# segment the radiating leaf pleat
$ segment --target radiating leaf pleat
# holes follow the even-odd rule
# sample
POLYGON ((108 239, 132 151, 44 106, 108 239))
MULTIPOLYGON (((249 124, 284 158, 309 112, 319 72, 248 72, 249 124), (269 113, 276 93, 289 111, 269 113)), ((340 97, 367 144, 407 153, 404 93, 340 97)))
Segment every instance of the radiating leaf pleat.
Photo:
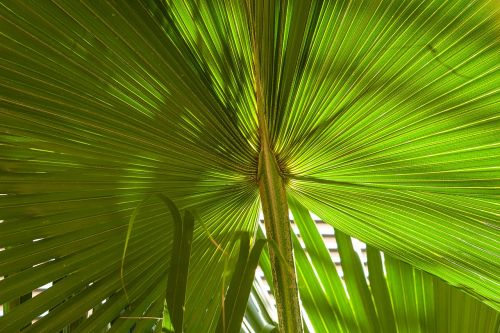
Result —
MULTIPOLYGON (((202 11, 203 20, 192 23, 199 29, 204 29, 204 20, 210 17, 219 24, 210 31, 210 36, 220 36, 219 41, 229 41, 231 52, 226 48, 212 48, 211 39, 202 60, 210 53, 214 58, 205 67, 195 63, 193 57, 185 56, 189 46, 177 31, 172 31, 162 4, 151 1, 124 3, 68 3, 56 1, 40 3, 7 2, 2 4, 0 65, 2 106, 0 113, 0 188, 1 200, 0 247, 9 247, 1 253, 0 276, 10 276, 0 282, 0 299, 7 299, 62 277, 61 282, 19 307, 17 311, 0 319, 7 323, 6 330, 28 323, 36 316, 67 299, 83 297, 80 312, 96 307, 102 300, 109 299, 82 327, 101 328, 109 318, 121 326, 120 310, 132 316, 158 316, 150 311, 151 304, 132 300, 137 309, 127 310, 122 295, 109 297, 119 292, 119 259, 129 217, 136 205, 152 193, 164 192, 183 208, 188 206, 200 212, 210 233, 225 247, 233 231, 253 229, 257 218, 257 192, 252 183, 257 141, 255 116, 253 112, 251 76, 238 74, 250 70, 249 58, 242 21, 233 15, 202 11), (228 70, 226 56, 237 48, 238 57, 232 60, 232 70, 228 70), (96 289, 99 278, 108 288, 96 289)), ((215 324, 220 304, 219 290, 223 261, 200 224, 194 230, 192 267, 189 274, 185 318, 191 331, 207 331, 215 324)), ((126 264, 137 273, 144 264, 156 272, 150 277, 158 281, 167 268, 171 230, 159 203, 149 205, 135 223, 137 244, 130 244, 126 255, 134 259, 126 264)), ((59 321, 42 320, 36 327, 54 327, 74 318, 60 306, 49 318, 58 315, 59 321)), ((148 285, 138 284, 135 296, 155 301, 148 285)), ((221 1, 219 9, 239 13, 238 8, 226 8, 221 1)))
POLYGON ((310 1, 269 4, 265 9, 274 10, 275 24, 263 29, 262 47, 271 47, 273 51, 262 52, 273 59, 267 69, 275 75, 272 80, 274 94, 267 103, 275 149, 284 171, 290 179, 290 187, 298 200, 306 200, 308 208, 338 228, 457 285, 462 285, 497 309, 500 301, 498 273, 500 269, 498 202, 500 171, 498 167, 500 119, 498 115, 500 75, 498 8, 493 1, 406 1, 390 2, 338 1, 315 5, 310 1), (293 30, 301 25, 315 30, 313 34, 298 34, 293 30), (264 38, 273 33, 275 46, 264 38))
MULTIPOLYGON (((37 268, 47 264, 28 268, 1 281, 7 287, 5 292, 9 291, 9 282, 13 280, 12 292, 18 292, 37 284, 36 288, 48 282, 59 280, 54 285, 28 302, 24 303, 2 318, 2 330, 9 332, 26 323, 30 323, 33 318, 47 310, 51 311, 33 326, 28 327, 27 330, 57 330, 80 317, 83 311, 88 311, 105 300, 105 305, 94 312, 87 320, 92 321, 112 304, 116 305, 109 318, 114 319, 128 304, 122 289, 122 284, 120 276, 121 254, 125 237, 125 224, 123 227, 104 233, 107 241, 99 243, 92 243, 92 238, 81 236, 95 246, 90 250, 78 252, 78 248, 68 253, 50 253, 54 256, 48 264, 53 263, 53 275, 41 280, 37 268), (65 267, 65 263, 73 258, 77 259, 76 265, 65 267), (24 278, 15 275, 32 273, 24 278)), ((165 275, 167 261, 157 254, 167 245, 162 239, 169 239, 167 215, 153 211, 153 216, 146 214, 139 215, 142 223, 138 223, 130 240, 128 254, 125 262, 124 279, 131 301, 137 300, 148 287, 148 283, 139 278, 145 273, 154 281, 165 275), (159 223, 162 219, 167 223, 159 223)), ((24 251, 36 251, 39 243, 43 243, 45 239, 30 244, 24 251)), ((64 235, 57 239, 64 245, 64 235)), ((1 253, 9 254, 10 248, 1 253)))
MULTIPOLYGON (((137 310, 126 309, 119 288, 119 266, 127 223, 134 208, 152 193, 164 193, 182 208, 198 212, 206 226, 195 225, 185 313, 186 331, 203 332, 215 330, 220 309, 220 294, 225 259, 212 240, 228 251, 233 232, 255 230, 259 200, 255 182, 259 144, 255 95, 258 73, 272 145, 291 196, 341 231, 358 238, 396 258, 431 273, 464 290, 498 310, 500 302, 499 166, 499 25, 500 9, 494 0, 420 1, 170 1, 147 0, 126 2, 5 1, 0 6, 0 220, 0 300, 8 302, 48 282, 61 280, 47 291, 19 305, 0 319, 2 329, 19 329, 48 309, 68 320, 80 321, 82 313, 65 313, 63 304, 80 295, 85 308, 96 312, 81 324, 93 328, 113 317, 118 326, 120 313, 151 314, 162 306, 135 274, 141 267, 161 275, 169 260, 160 262, 157 253, 166 254, 172 232, 162 224, 167 216, 157 202, 137 220, 137 242, 131 245, 129 283, 136 284, 137 310)), ((423 289, 407 295, 420 315, 427 284, 422 276, 413 275, 415 286, 423 289)), ((61 328, 64 322, 43 320, 37 327, 61 328)))

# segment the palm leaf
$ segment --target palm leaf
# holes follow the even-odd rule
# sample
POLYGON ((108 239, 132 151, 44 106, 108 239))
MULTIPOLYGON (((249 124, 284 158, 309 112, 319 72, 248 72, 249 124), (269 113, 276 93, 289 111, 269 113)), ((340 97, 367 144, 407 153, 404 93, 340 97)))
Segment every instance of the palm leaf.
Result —
POLYGON ((50 313, 26 330, 58 329, 83 319, 82 330, 112 325, 114 331, 128 326, 118 316, 155 317, 162 313, 158 285, 165 285, 172 234, 162 202, 147 203, 137 216, 127 253, 125 278, 132 303, 130 308, 120 286, 120 264, 128 222, 136 206, 153 193, 164 193, 180 207, 197 213, 203 222, 195 225, 188 279, 184 323, 187 332, 213 332, 218 322, 225 259, 213 241, 228 252, 234 232, 255 230, 259 204, 256 180, 260 141, 255 92, 256 76, 262 89, 271 146, 290 195, 337 228, 467 291, 498 310, 500 305, 499 282, 498 156, 499 10, 494 1, 317 2, 313 1, 143 1, 135 2, 105 2, 79 3, 56 1, 29 2, 5 1, 0 4, 1 103, 0 114, 0 195, 0 259, 0 303, 10 302, 49 282, 59 281, 43 293, 12 308, 0 320, 0 330, 21 329, 42 313, 50 313), (146 281, 139 272, 150 272, 146 281))
POLYGON ((272 307, 269 302, 267 292, 262 289, 262 286, 258 279, 255 279, 250 295, 245 313, 245 317, 242 326, 243 332, 257 332, 274 333, 278 331, 277 325, 271 317, 272 307))
MULTIPOLYGON (((28 304, 18 307, 24 318, 19 324, 29 322, 43 312, 61 303, 104 276, 119 277, 118 254, 123 245, 128 218, 135 207, 147 195, 161 191, 182 205, 198 207, 208 228, 222 245, 231 231, 248 229, 257 218, 257 195, 235 160, 242 159, 251 171, 254 153, 241 133, 223 124, 227 116, 220 115, 224 106, 215 98, 159 25, 145 22, 154 22, 145 4, 99 4, 35 3, 30 5, 13 2, 3 4, 2 37, 4 107, 1 112, 2 169, 4 173, 0 187, 0 193, 8 193, 2 199, 1 245, 9 248, 2 252, 1 276, 10 275, 1 284, 16 283, 15 289, 1 288, 2 302, 22 293, 80 270, 87 280, 75 284, 79 276, 51 288, 30 303, 47 301, 28 309, 28 304), (44 269, 31 267, 55 258, 70 260, 72 265, 59 264, 45 277, 33 273, 44 269), (229 153, 238 141, 238 155, 234 159, 229 153), (21 272, 37 280, 31 281, 12 274, 21 272), (196 130, 200 123, 204 124, 205 133, 196 130), (221 228, 220 221, 232 221, 221 228), (206 109, 220 111, 206 114, 206 109), (91 266, 95 258, 103 258, 91 266)), ((220 302, 213 290, 218 290, 223 272, 223 259, 209 241, 200 225, 194 232, 193 258, 189 282, 185 320, 196 331, 215 324, 220 302), (211 278, 198 279, 203 275, 211 278)), ((166 253, 170 230, 158 231, 166 227, 161 204, 155 203, 136 224, 145 228, 141 235, 137 230, 138 243, 129 247, 144 243, 127 266, 139 273, 147 255, 152 257, 150 267, 166 253), (155 251, 153 245, 165 244, 155 251)), ((92 308, 117 291, 109 279, 107 291, 101 290, 100 299, 88 301, 87 310, 92 308)), ((15 311, 0 319, 14 325, 15 311)), ((139 292, 145 292, 156 281, 144 284, 139 292)), ((122 309, 113 309, 115 318, 126 305, 122 299, 122 309)), ((71 313, 72 309, 61 305, 59 311, 71 313)))
POLYGON ((330 280, 341 281, 325 243, 315 240, 321 237, 316 225, 306 209, 296 201, 291 200, 290 205, 303 245, 294 234, 299 286, 304 310, 309 318, 312 328, 317 332, 467 332, 479 330, 483 332, 496 332, 500 326, 500 316, 498 312, 471 296, 432 275, 386 255, 383 263, 379 251, 371 246, 367 247, 369 284, 366 279, 358 254, 354 251, 350 237, 335 229, 335 238, 339 253, 345 286, 335 290, 336 299, 329 297, 325 291, 332 287, 330 280), (327 265, 331 267, 326 276, 322 268, 327 265))
MULTIPOLYGON (((291 194, 323 219, 341 230, 467 290, 497 309, 500 303, 499 285, 498 180, 498 133, 499 82, 498 9, 490 2, 375 2, 368 5, 356 2, 328 2, 322 5, 314 36, 303 40, 298 53, 290 43, 281 53, 289 55, 288 48, 306 58, 295 67, 289 98, 277 103, 275 134, 277 154, 287 170, 291 194)), ((291 13, 286 24, 294 27, 296 17, 291 13)), ((308 11, 311 20, 316 11, 308 11)), ((295 14, 300 23, 302 14, 295 14)))
POLYGON ((225 333, 240 332, 244 315, 245 315, 248 300, 254 284, 255 271, 258 265, 261 252, 266 243, 263 239, 257 240, 250 249, 250 237, 248 233, 239 234, 239 248, 238 261, 236 265, 224 299, 224 304, 216 331, 225 333))

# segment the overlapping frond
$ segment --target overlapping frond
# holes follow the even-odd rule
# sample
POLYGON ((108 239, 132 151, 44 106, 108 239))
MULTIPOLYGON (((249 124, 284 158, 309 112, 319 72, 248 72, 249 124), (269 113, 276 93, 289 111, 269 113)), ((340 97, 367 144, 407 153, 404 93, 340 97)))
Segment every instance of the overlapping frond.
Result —
POLYGON ((351 238, 337 229, 335 231, 335 243, 339 254, 343 277, 340 277, 330 254, 321 238, 316 224, 310 216, 308 211, 296 201, 292 200, 291 207, 294 219, 300 233, 300 240, 295 236, 295 250, 300 292, 304 310, 310 320, 309 324, 315 332, 440 332, 496 332, 500 326, 500 314, 480 301, 431 274, 415 268, 386 254, 383 262, 380 252, 371 246, 367 247, 368 281, 359 258, 352 245, 351 238))

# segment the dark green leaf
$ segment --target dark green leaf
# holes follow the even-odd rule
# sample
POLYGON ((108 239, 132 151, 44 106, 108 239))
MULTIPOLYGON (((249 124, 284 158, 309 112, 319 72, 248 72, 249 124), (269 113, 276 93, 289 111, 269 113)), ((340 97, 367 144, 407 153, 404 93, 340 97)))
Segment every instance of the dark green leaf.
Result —
POLYGON ((263 239, 257 240, 250 250, 250 239, 247 233, 240 234, 239 241, 240 246, 238 262, 237 263, 224 299, 224 304, 218 326, 215 332, 230 333, 239 332, 242 325, 242 321, 244 316, 255 275, 255 271, 259 262, 260 255, 267 241, 263 239))

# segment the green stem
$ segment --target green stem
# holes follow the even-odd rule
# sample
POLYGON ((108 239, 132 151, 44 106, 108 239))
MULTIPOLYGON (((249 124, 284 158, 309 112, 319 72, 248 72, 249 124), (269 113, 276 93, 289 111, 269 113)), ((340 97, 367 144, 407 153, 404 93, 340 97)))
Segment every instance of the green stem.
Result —
POLYGON ((291 333, 303 332, 301 318, 296 275, 295 271, 291 235, 290 221, 284 180, 280 174, 278 165, 269 145, 266 130, 261 131, 261 150, 259 161, 259 189, 266 230, 267 238, 274 242, 277 249, 269 246, 270 257, 272 268, 274 287, 274 293, 277 305, 280 332, 291 333))
POLYGON ((262 79, 260 59, 260 44, 256 29, 255 16, 252 5, 252 1, 247 1, 252 42, 253 68, 257 115, 259 127, 260 151, 257 177, 266 230, 266 236, 276 247, 269 246, 269 251, 273 277, 274 291, 277 307, 279 323, 279 331, 283 333, 302 333, 303 331, 296 275, 295 271, 288 206, 285 185, 285 181, 281 175, 280 170, 271 146, 266 114, 268 106, 264 94, 264 85, 262 79))

